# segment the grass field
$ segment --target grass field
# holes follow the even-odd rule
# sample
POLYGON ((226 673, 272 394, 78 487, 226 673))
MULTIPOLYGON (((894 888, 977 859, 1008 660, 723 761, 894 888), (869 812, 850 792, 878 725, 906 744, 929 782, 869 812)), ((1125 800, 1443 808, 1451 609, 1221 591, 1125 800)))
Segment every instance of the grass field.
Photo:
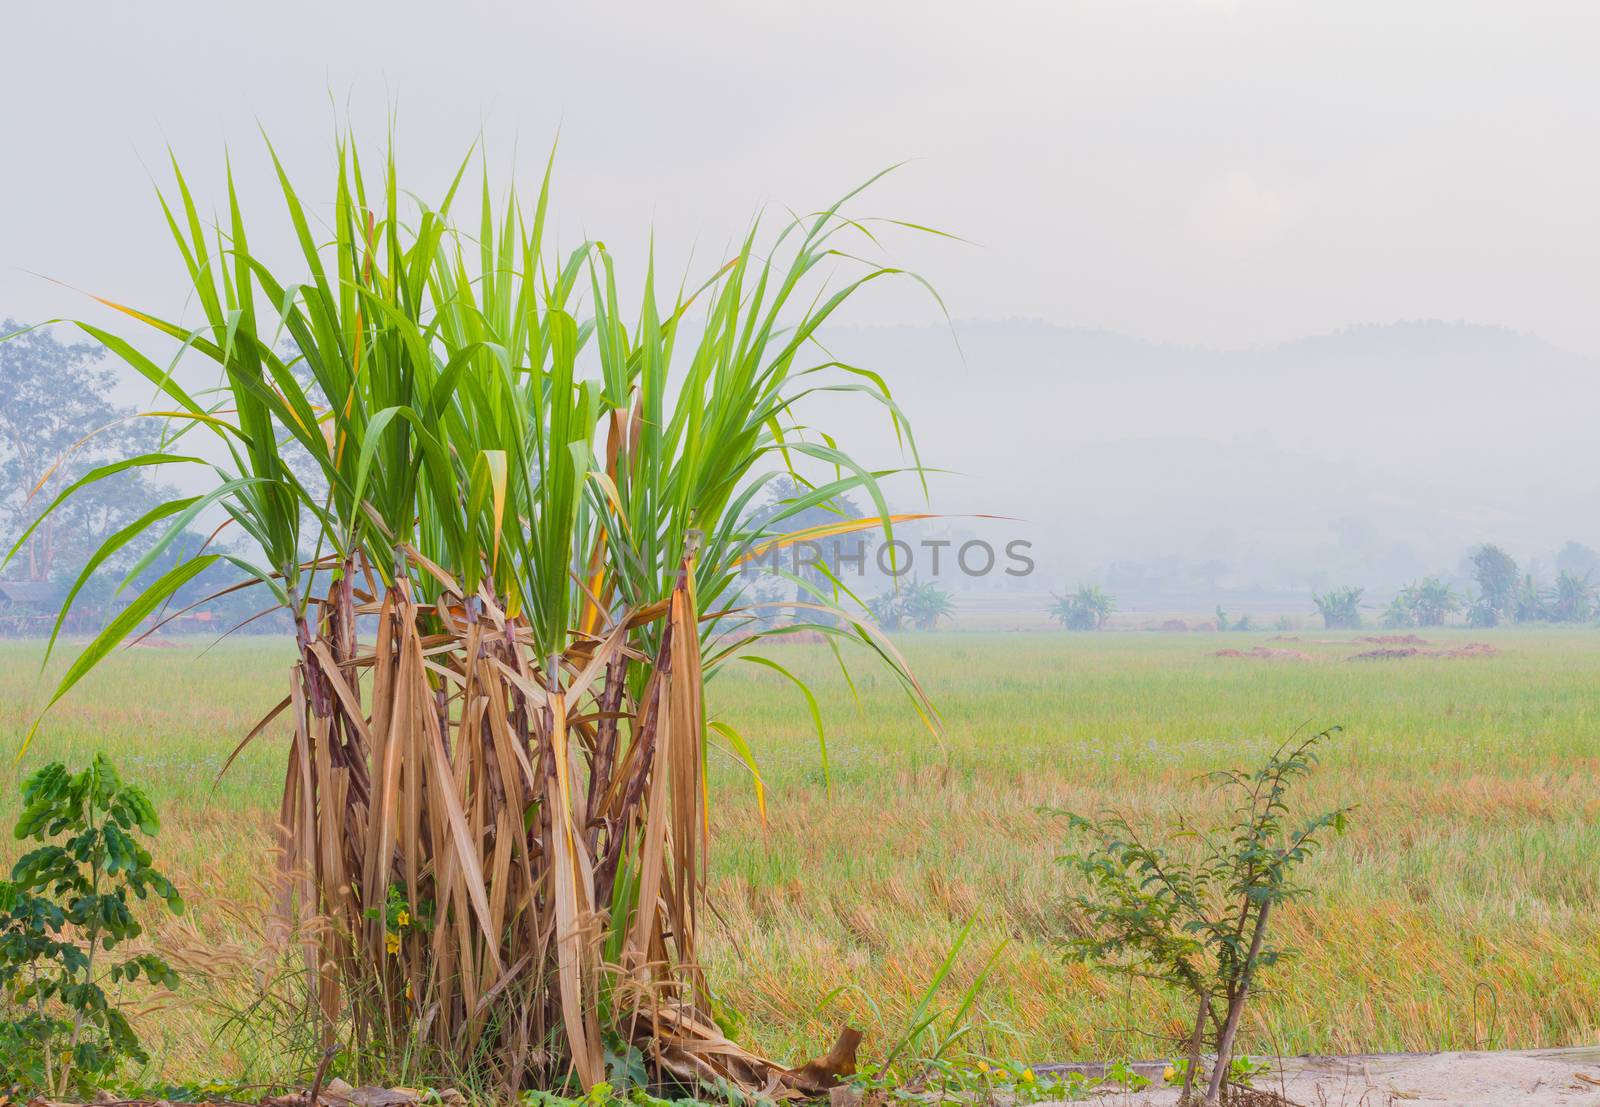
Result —
MULTIPOLYGON (((1308 804, 1359 803, 1352 828, 1307 870, 1316 891, 1283 914, 1278 937, 1305 950, 1297 966, 1276 970, 1245 1034, 1255 1052, 1415 1050, 1595 1044, 1600 1022, 1600 634, 1594 630, 1434 633, 1436 642, 1492 641, 1497 656, 1348 662, 1350 637, 1311 632, 1294 645, 1313 661, 1216 658, 1218 647, 1248 647, 1266 636, 1182 634, 944 634, 905 638, 903 649, 946 715, 943 745, 920 730, 891 681, 862 664, 859 708, 822 647, 781 646, 784 664, 814 678, 829 726, 831 793, 825 790, 809 715, 789 684, 754 665, 718 678, 707 690, 713 712, 737 726, 758 750, 768 791, 769 820, 763 829, 745 770, 723 757, 713 767, 713 979, 759 1048, 793 1056, 818 1049, 846 1019, 868 1030, 867 1051, 891 1038, 967 919, 977 920, 950 987, 958 991, 1004 942, 980 999, 981 1050, 1034 1061, 1153 1052, 1145 1033, 1177 1031, 1181 1014, 1158 995, 1064 964, 1050 941, 1062 924, 1061 824, 1040 808, 1086 809, 1110 802, 1144 814, 1210 805, 1196 773, 1255 760, 1301 725, 1345 727, 1307 793, 1308 804)), ((270 832, 282 775, 282 730, 271 732, 213 788, 216 773, 240 734, 283 693, 288 643, 245 641, 133 650, 105 665, 58 707, 20 768, 7 760, 0 819, 16 817, 14 775, 50 756, 80 762, 99 747, 153 792, 166 822, 156 856, 185 889, 195 910, 158 933, 163 946, 210 948, 222 972, 241 972, 260 951, 251 916, 264 909, 270 832)), ((186 994, 140 1022, 171 1078, 234 1075, 247 1070, 263 1035, 217 1038, 220 1013, 200 994, 186 994)), ((36 645, 0 644, 0 731, 14 747, 38 695, 36 645)))

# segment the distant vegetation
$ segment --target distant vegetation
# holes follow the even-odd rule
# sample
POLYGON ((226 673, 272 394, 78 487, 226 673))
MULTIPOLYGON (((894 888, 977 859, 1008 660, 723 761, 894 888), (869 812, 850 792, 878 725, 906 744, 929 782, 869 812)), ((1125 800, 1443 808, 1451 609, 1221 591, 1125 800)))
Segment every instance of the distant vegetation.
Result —
POLYGON ((1254 623, 1252 617, 1249 613, 1245 613, 1234 619, 1218 604, 1215 609, 1216 630, 1220 631, 1249 632, 1259 629, 1254 623))
POLYGON ((1600 561, 1591 549, 1570 541, 1557 558, 1558 576, 1551 586, 1541 588, 1530 573, 1521 572, 1515 560, 1498 546, 1485 545, 1476 549, 1470 556, 1478 591, 1467 610, 1468 624, 1485 628, 1505 622, 1588 622, 1597 615, 1597 587, 1594 580, 1600 561))
POLYGON ((1361 627, 1362 621, 1359 605, 1365 589, 1348 586, 1331 590, 1324 594, 1313 594, 1313 599, 1324 621, 1326 629, 1356 629, 1361 627))
POLYGON ((874 619, 883 629, 892 631, 908 629, 934 630, 941 619, 953 617, 954 605, 949 592, 932 582, 914 581, 910 585, 888 589, 868 601, 868 607, 874 619))
POLYGON ((1430 576, 1405 587, 1391 602, 1383 617, 1384 626, 1391 629, 1443 626, 1450 615, 1462 609, 1462 600, 1449 586, 1438 578, 1430 576))
MULTIPOLYGON (((1600 555, 1585 545, 1569 541, 1555 558, 1557 573, 1552 583, 1542 584, 1535 571, 1525 571, 1503 548, 1488 543, 1471 549, 1457 574, 1426 575, 1401 588, 1376 617, 1388 629, 1435 628, 1464 622, 1469 627, 1491 627, 1509 623, 1590 623, 1600 619, 1600 555)), ((1074 594, 1055 597, 1047 612, 1068 630, 1099 630, 1117 605, 1115 599, 1099 585, 1080 585, 1074 594)), ((1326 630, 1355 630, 1367 625, 1362 606, 1369 590, 1361 586, 1347 584, 1310 594, 1326 630)), ((1250 632, 1268 628, 1249 612, 1234 616, 1217 603, 1212 621, 1194 627, 1175 619, 1168 622, 1166 629, 1212 629, 1225 632, 1250 632)), ((1289 617, 1281 616, 1269 626, 1281 631, 1292 627, 1289 617)))
POLYGON ((1065 629, 1083 631, 1103 629, 1106 620, 1115 609, 1115 600, 1099 586, 1080 585, 1074 594, 1063 597, 1057 597, 1049 612, 1065 629))

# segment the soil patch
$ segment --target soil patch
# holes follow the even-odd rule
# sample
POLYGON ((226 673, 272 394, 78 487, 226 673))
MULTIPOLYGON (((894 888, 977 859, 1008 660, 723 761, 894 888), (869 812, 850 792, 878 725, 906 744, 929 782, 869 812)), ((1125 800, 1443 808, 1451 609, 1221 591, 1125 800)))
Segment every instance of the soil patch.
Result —
POLYGON ((1241 650, 1233 648, 1227 648, 1216 650, 1213 656, 1232 658, 1253 658, 1273 660, 1312 661, 1317 659, 1312 655, 1295 649, 1272 647, 1258 645, 1248 650, 1241 650))
POLYGON ((1487 643, 1479 642, 1471 642, 1459 647, 1444 649, 1422 649, 1415 646, 1392 646, 1375 649, 1352 655, 1347 660, 1381 660, 1417 657, 1461 658, 1493 656, 1499 653, 1498 648, 1487 643))

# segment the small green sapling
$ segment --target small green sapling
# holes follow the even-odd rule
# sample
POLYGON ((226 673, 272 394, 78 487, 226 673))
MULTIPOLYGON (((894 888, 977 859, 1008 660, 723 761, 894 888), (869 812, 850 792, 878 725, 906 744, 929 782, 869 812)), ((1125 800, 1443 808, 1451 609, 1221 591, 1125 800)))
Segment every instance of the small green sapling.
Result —
POLYGON ((1070 899, 1088 922, 1084 932, 1066 940, 1072 958, 1182 989, 1195 1003, 1193 1029, 1183 1044, 1188 1058, 1181 1103, 1215 1105, 1222 1100, 1243 1009, 1260 971, 1291 953, 1268 942, 1269 922, 1276 907, 1304 891, 1293 880, 1296 869, 1313 854, 1324 831, 1343 832, 1351 807, 1339 807, 1294 823, 1289 804, 1290 787, 1315 769, 1318 748, 1336 732, 1337 728, 1284 744, 1259 769, 1223 771, 1205 777, 1229 796, 1228 820, 1204 831, 1181 817, 1155 838, 1140 834, 1121 813, 1105 812, 1092 819, 1068 814, 1073 830, 1087 840, 1085 847, 1062 858, 1084 876, 1089 888, 1070 899), (1214 1057, 1203 1095, 1197 1092, 1205 1053, 1214 1057))
POLYGON ((23 811, 14 830, 16 838, 42 843, 15 862, 9 880, 0 881, 0 985, 7 1002, 0 1016, 0 1060, 35 1090, 59 1096, 91 1092, 128 1058, 142 1063, 149 1060, 130 1024, 105 988, 141 978, 171 988, 178 980, 170 965, 153 953, 124 954, 112 952, 142 934, 130 901, 153 897, 178 914, 184 905, 173 884, 153 868, 151 854, 138 838, 156 835, 159 825, 154 808, 141 790, 125 783, 101 754, 76 774, 53 762, 29 776, 22 786, 23 811))

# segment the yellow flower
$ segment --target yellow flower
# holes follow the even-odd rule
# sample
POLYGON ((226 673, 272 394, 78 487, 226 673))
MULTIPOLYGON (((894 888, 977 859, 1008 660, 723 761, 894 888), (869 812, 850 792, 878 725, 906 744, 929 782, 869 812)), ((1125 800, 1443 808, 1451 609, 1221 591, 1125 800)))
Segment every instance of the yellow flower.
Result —
POLYGON ((396 918, 396 922, 399 927, 403 928, 409 925, 410 921, 410 917, 407 909, 401 908, 398 912, 396 918))
POLYGON ((989 1071, 990 1067, 988 1063, 983 1060, 979 1060, 976 1066, 979 1072, 986 1073, 989 1071))
POLYGON ((400 949, 400 938, 398 934, 391 932, 387 932, 385 939, 385 946, 388 953, 392 955, 397 954, 400 949))
POLYGON ((1164 1080, 1169 1082, 1176 1081, 1178 1074, 1176 1067, 1172 1065, 1167 1065, 1162 1076, 1164 1080))
POLYGON ((1033 1083, 1035 1080, 1035 1074, 1031 1068, 1026 1068, 1022 1074, 1022 1080, 1026 1083, 1033 1083))

